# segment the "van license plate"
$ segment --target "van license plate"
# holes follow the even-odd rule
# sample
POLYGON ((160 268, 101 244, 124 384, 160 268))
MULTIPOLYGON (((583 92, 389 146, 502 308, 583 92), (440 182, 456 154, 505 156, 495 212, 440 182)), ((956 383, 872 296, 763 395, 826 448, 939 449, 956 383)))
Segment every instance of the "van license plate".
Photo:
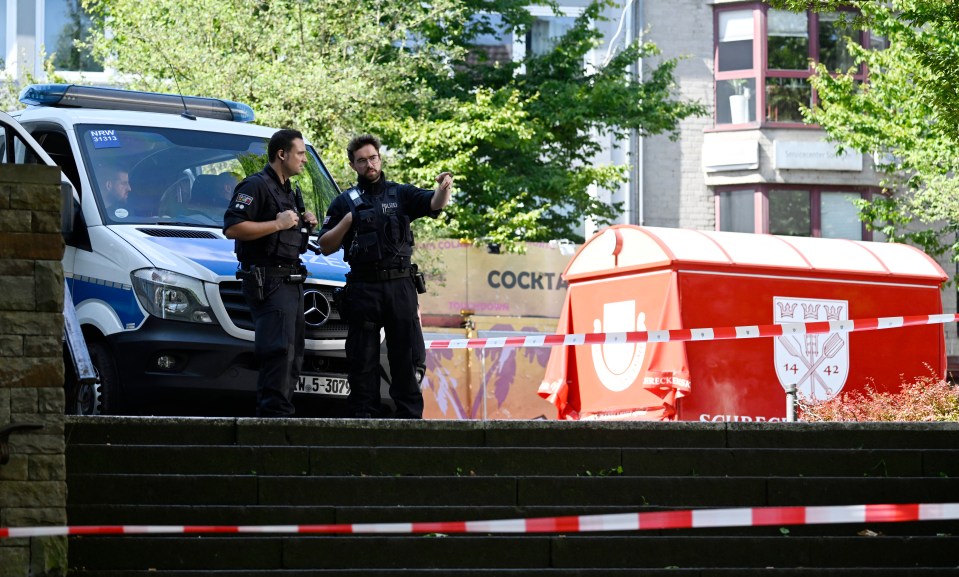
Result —
POLYGON ((349 395, 350 387, 346 378, 317 375, 301 375, 295 392, 328 396, 345 397, 349 395))

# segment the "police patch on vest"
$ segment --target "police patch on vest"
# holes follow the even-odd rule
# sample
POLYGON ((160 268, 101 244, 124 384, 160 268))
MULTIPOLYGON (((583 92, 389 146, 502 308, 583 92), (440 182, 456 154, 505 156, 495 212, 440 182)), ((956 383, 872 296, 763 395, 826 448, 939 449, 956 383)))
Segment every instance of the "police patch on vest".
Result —
POLYGON ((253 201, 253 197, 249 195, 240 193, 242 194, 237 194, 236 198, 236 202, 241 203, 245 205, 250 205, 253 201))

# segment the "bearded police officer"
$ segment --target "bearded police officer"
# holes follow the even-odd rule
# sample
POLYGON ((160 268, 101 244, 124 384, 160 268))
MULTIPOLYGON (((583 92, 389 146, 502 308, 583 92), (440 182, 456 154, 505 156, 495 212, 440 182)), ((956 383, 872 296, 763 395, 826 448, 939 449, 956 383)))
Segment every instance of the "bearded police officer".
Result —
POLYGON ((352 270, 347 275, 344 309, 350 321, 346 344, 351 390, 348 403, 354 417, 368 418, 376 415, 379 407, 379 352, 381 327, 385 332, 391 378, 390 394, 396 406, 395 418, 422 419, 423 403, 417 370, 424 362, 423 338, 418 316, 417 292, 425 292, 425 286, 411 261, 413 242, 410 222, 424 216, 436 217, 449 202, 453 177, 448 171, 436 176, 437 187, 433 191, 386 180, 382 168, 379 139, 370 135, 360 135, 351 140, 346 149, 351 168, 357 173, 357 184, 335 198, 329 208, 321 230, 319 242, 323 254, 328 255, 342 248, 352 270))
POLYGON ((255 326, 255 356, 259 366, 256 415, 260 417, 284 417, 294 415, 292 397, 298 380, 304 354, 305 330, 302 283, 307 273, 299 258, 307 247, 309 231, 318 223, 315 215, 305 210, 299 188, 291 185, 290 178, 302 172, 307 163, 307 152, 301 132, 284 128, 273 135, 268 144, 268 164, 263 170, 246 178, 235 187, 230 206, 224 215, 224 234, 234 241, 239 266, 237 277, 242 279, 243 294, 250 308, 255 326))

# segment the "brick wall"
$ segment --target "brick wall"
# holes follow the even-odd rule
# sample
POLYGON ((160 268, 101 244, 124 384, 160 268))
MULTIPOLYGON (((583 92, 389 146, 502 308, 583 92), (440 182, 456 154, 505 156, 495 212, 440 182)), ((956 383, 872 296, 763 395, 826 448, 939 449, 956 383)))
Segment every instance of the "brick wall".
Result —
MULTIPOLYGON (((12 434, 9 439, 10 461, 0 467, 0 527, 66 525, 66 485, 62 341, 63 273, 61 263, 64 247, 60 231, 59 169, 33 165, 0 165, 0 429, 11 423, 41 424, 43 429, 12 434)), ((11 539, 0 541, 0 575, 6 577, 66 575, 67 545, 65 536, 29 539, 11 539)))
MULTIPOLYGON (((701 155, 704 130, 712 126, 712 116, 688 118, 680 123, 680 139, 672 142, 665 136, 656 136, 644 139, 644 224, 650 226, 676 227, 708 230, 714 228, 715 216, 713 195, 704 182, 701 155)), ((701 0, 645 0, 645 19, 648 29, 645 39, 654 42, 661 50, 664 58, 681 58, 674 74, 678 84, 678 93, 684 100, 697 101, 712 108, 713 75, 711 66, 713 46, 712 7, 701 0)), ((651 58, 646 65, 649 70, 657 61, 651 58)))

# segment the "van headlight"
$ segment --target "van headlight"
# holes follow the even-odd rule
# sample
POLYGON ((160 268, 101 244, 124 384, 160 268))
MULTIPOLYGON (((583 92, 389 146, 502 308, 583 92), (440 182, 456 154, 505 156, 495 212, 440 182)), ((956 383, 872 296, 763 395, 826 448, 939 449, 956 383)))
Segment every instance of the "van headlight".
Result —
POLYGON ((132 283, 136 296, 145 310, 152 315, 163 319, 202 323, 215 324, 214 317, 204 290, 203 283, 197 279, 173 272, 159 269, 142 269, 131 272, 132 283))

